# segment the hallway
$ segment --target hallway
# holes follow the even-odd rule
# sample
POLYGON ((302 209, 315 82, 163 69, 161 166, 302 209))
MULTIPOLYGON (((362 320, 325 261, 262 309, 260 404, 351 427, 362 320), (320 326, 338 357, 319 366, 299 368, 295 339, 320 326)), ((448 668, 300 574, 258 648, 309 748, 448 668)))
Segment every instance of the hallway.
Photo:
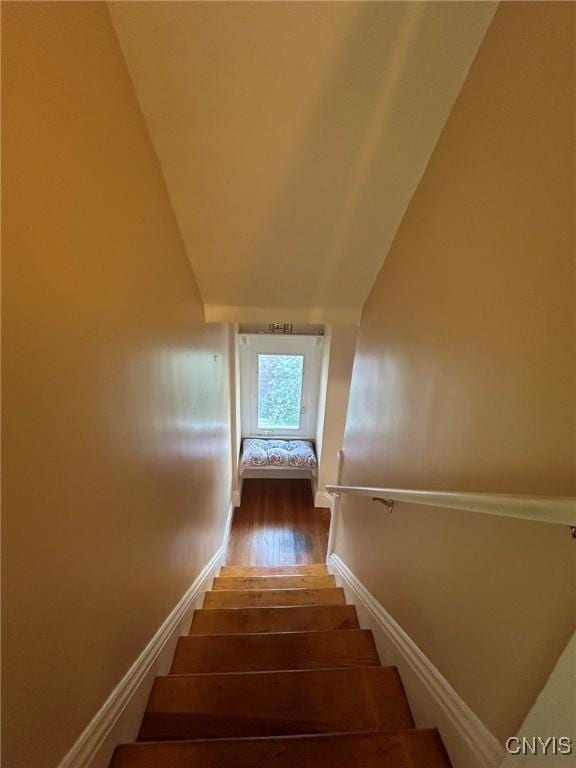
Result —
POLYGON ((228 565, 273 566, 325 563, 330 519, 330 510, 322 508, 314 508, 310 481, 297 479, 253 479, 244 480, 241 506, 235 509, 226 561, 228 565))

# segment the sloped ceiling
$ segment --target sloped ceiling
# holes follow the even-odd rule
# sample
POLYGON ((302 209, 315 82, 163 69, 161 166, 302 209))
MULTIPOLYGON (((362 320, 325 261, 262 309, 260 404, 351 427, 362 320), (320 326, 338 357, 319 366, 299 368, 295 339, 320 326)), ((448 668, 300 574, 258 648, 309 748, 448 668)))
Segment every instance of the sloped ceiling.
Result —
POLYGON ((286 322, 356 322, 494 12, 496 4, 447 2, 121 2, 110 2, 111 15, 163 171, 171 200, 203 299, 207 321, 286 322))

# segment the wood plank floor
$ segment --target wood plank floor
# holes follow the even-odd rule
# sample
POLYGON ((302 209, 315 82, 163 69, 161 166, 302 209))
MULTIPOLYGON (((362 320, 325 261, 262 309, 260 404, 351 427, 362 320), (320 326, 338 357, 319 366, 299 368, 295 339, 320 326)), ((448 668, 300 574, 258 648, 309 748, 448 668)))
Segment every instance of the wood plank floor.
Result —
POLYGON ((334 575, 326 574, 321 575, 302 575, 292 576, 277 575, 266 577, 253 577, 249 576, 237 577, 215 577, 212 586, 212 590, 240 590, 247 591, 255 589, 314 589, 336 587, 334 575))
POLYGON ((218 609, 199 609, 194 611, 190 634, 221 635, 255 633, 358 629, 359 624, 355 608, 351 605, 337 605, 321 606, 307 606, 218 609))
POLYGON ((281 669, 321 669, 376 666, 380 665, 378 654, 370 630, 346 630, 336 631, 288 632, 238 635, 190 635, 179 638, 170 674, 219 673, 229 672, 274 671, 281 669))
POLYGON ((312 605, 344 605, 346 601, 343 589, 339 588, 323 588, 321 589, 308 589, 260 590, 244 591, 234 590, 230 591, 218 590, 212 590, 206 593, 203 604, 203 608, 237 608, 312 605))
POLYGON ((235 509, 226 562, 230 565, 274 566, 321 563, 325 563, 330 515, 329 509, 314 508, 311 487, 309 480, 289 479, 246 479, 243 486, 242 505, 235 509))
POLYGON ((309 735, 302 739, 291 737, 213 740, 153 742, 124 745, 117 749, 111 768, 156 768, 160 766, 174 768, 273 768, 372 768, 450 768, 450 764, 437 730, 405 730, 391 733, 379 732, 355 734, 309 735))
POLYGON ((171 675, 156 678, 139 735, 139 741, 159 740, 272 736, 323 733, 403 730, 414 726, 397 668, 371 666, 363 668, 236 673, 171 675))

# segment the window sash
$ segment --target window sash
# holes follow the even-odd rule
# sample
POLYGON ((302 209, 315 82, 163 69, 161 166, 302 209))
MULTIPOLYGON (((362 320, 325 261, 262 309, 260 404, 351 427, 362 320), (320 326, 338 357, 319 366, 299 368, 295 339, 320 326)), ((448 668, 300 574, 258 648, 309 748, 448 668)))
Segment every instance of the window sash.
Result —
POLYGON ((323 337, 301 336, 294 335, 280 336, 257 334, 239 334, 238 345, 240 376, 240 404, 241 432, 243 437, 273 437, 289 439, 307 438, 312 439, 316 438, 317 417, 323 349, 323 337), (258 423, 259 355, 267 356, 272 355, 299 356, 303 357, 302 372, 299 428, 263 426, 263 422, 258 423))

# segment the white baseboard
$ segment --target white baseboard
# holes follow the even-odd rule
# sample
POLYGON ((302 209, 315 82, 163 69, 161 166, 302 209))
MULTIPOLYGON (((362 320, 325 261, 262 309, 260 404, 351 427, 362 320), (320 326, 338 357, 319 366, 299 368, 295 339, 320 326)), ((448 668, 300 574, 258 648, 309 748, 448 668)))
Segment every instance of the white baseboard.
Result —
POLYGON ((222 552, 222 563, 224 563, 226 558, 232 523, 234 514, 234 510, 236 506, 234 499, 234 494, 233 492, 229 508, 225 525, 223 537, 222 552))
POLYGON ((383 663, 397 666, 402 677, 416 722, 419 727, 438 727, 455 768, 497 768, 504 757, 504 748, 403 629, 356 577, 339 557, 333 553, 329 556, 328 563, 335 575, 339 577, 349 602, 353 603, 357 608, 361 626, 372 630, 383 663))
POLYGON ((160 627, 131 667, 124 676, 60 763, 58 768, 107 768, 117 744, 135 741, 155 676, 168 674, 178 637, 188 631, 193 610, 198 607, 204 593, 209 587, 212 579, 225 556, 234 507, 231 503, 228 513, 222 545, 206 565, 160 627))

